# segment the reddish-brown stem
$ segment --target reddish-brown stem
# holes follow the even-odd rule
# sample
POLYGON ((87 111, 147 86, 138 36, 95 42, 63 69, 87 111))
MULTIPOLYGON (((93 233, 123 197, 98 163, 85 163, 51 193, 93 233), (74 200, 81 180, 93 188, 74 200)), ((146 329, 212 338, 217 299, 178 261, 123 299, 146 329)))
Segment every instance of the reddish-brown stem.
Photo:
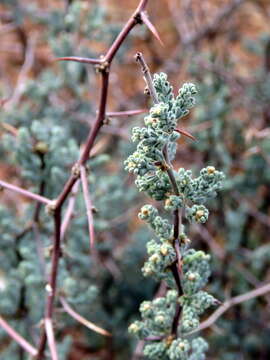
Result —
POLYGON ((79 177, 75 176, 72 174, 64 186, 63 190, 62 191, 58 197, 58 198, 56 202, 56 208, 61 208, 64 202, 70 193, 71 193, 72 189, 78 178, 79 177))
POLYGON ((101 92, 99 109, 97 117, 88 137, 85 148, 79 161, 80 166, 85 164, 85 163, 88 159, 95 140, 98 134, 101 127, 102 127, 106 112, 107 98, 108 94, 109 78, 109 68, 101 73, 102 84, 101 85, 101 92))
MULTIPOLYGON (((107 98, 109 81, 109 73, 106 71, 101 72, 102 76, 101 92, 99 110, 94 124, 90 131, 88 138, 86 142, 86 145, 80 158, 78 161, 78 165, 84 165, 89 158, 89 155, 101 127, 102 127, 105 116, 105 111, 107 102, 107 98)), ((59 196, 56 203, 56 209, 60 208, 63 204, 67 197, 70 193, 74 184, 77 181, 78 177, 72 174, 66 184, 62 192, 59 196)))
MULTIPOLYGON (((82 176, 83 187, 86 189, 87 185, 84 166, 88 159, 97 136, 104 122, 106 115, 106 110, 108 94, 110 65, 118 50, 129 33, 137 23, 140 23, 140 14, 145 8, 149 0, 141 0, 138 7, 135 12, 128 21, 106 54, 101 60, 80 58, 76 57, 66 57, 57 60, 74 61, 97 65, 97 69, 101 75, 101 91, 98 111, 96 119, 89 133, 85 147, 77 163, 80 167, 81 173, 85 175, 82 176)), ((78 175, 73 172, 66 183, 63 190, 55 201, 55 215, 54 213, 55 230, 53 247, 52 264, 51 272, 49 282, 47 286, 48 295, 45 312, 45 320, 51 324, 53 312, 53 307, 55 296, 58 264, 61 253, 60 247, 61 237, 61 210, 65 201, 72 191, 74 185, 78 179, 78 175)), ((42 359, 44 355, 47 337, 45 329, 43 329, 41 334, 37 360, 42 359)), ((90 226, 91 222, 89 222, 90 237, 94 240, 93 231, 93 225, 90 226)), ((54 346, 53 349, 50 343, 51 356, 53 356, 54 350, 54 346)), ((89 196, 86 203, 89 207, 89 196)), ((49 329, 47 323, 47 331, 49 329)), ((51 327, 50 331, 54 331, 51 327)))
POLYGON ((145 9, 147 5, 148 1, 149 0, 141 0, 138 7, 137 8, 133 15, 128 21, 118 36, 115 40, 113 44, 103 59, 109 63, 112 61, 116 53, 129 33, 136 24, 141 23, 141 14, 145 9))
POLYGON ((73 309, 72 308, 63 297, 60 297, 60 301, 65 311, 73 318, 77 321, 85 326, 91 330, 102 335, 107 336, 111 336, 111 333, 110 333, 106 330, 96 325, 83 317, 79 314, 73 309))
POLYGON ((36 351, 38 350, 34 347, 28 342, 19 334, 0 316, 0 325, 14 341, 15 341, 26 351, 33 356, 36 356, 38 351, 36 351))
POLYGON ((171 332, 171 334, 173 337, 177 337, 177 333, 179 322, 181 315, 181 311, 182 311, 181 307, 179 303, 176 304, 175 314, 173 320, 171 332))
POLYGON ((137 110, 124 111, 116 112, 108 112, 106 113, 106 117, 112 117, 110 118, 117 117, 123 117, 136 115, 144 113, 148 112, 147 111, 147 109, 139 109, 137 110))
MULTIPOLYGON (((108 93, 110 65, 114 58, 118 50, 130 32, 137 24, 142 23, 141 14, 144 11, 149 0, 141 0, 137 8, 113 43, 104 57, 100 59, 93 59, 77 57, 65 57, 57 59, 58 61, 62 60, 79 62, 89 64, 95 64, 101 75, 101 92, 98 112, 94 124, 89 133, 84 150, 77 162, 84 174, 85 169, 84 166, 88 159, 92 148, 106 117, 106 109, 108 93)), ((30 348, 31 345, 22 345, 26 350, 32 354, 37 355, 36 360, 44 358, 44 353, 48 335, 49 341, 49 346, 52 359, 57 359, 57 354, 54 337, 52 322, 53 309, 56 292, 58 266, 61 253, 60 243, 63 236, 63 226, 61 234, 61 212, 63 204, 72 191, 74 184, 78 181, 78 176, 73 172, 53 205, 54 215, 54 222, 55 226, 54 235, 51 271, 48 284, 46 287, 48 294, 46 302, 45 315, 45 328, 43 327, 40 337, 39 349, 30 348)), ((40 195, 35 194, 16 186, 0 181, 0 186, 47 205, 53 204, 50 200, 40 195)), ((133 112, 125 112, 127 116, 143 112, 140 110, 133 112)), ((15 334, 14 339, 21 345, 21 339, 15 334)), ((91 238, 93 239, 93 227, 89 225, 91 238)), ((1 321, 0 325, 7 328, 6 324, 1 321)), ((86 188, 85 178, 83 175, 84 187, 86 188)), ((34 220, 38 220, 38 215, 36 215, 34 220)), ((39 213, 40 208, 37 208, 36 212, 39 213)), ((123 114, 118 114, 118 116, 123 116, 123 114)), ((88 198, 87 204, 90 204, 88 198)))
MULTIPOLYGON (((179 246, 179 237, 181 229, 182 221, 182 212, 179 208, 174 211, 174 221, 173 232, 174 246, 176 253, 177 262, 171 265, 171 269, 173 274, 177 285, 179 297, 183 295, 183 290, 181 282, 182 268, 181 254, 179 246)), ((171 183, 174 194, 178 196, 180 195, 177 183, 175 178, 174 173, 169 160, 167 147, 166 144, 163 150, 164 158, 168 166, 167 169, 167 173, 171 183)), ((172 325, 171 334, 175 337, 177 337, 177 330, 181 315, 181 306, 177 303, 174 316, 172 325)))
POLYGON ((116 53, 129 33, 132 29, 138 22, 137 18, 135 17, 139 15, 139 12, 135 12, 134 15, 128 21, 116 39, 111 47, 108 51, 104 58, 104 61, 111 63, 116 53))
POLYGON ((56 345, 54 333, 53 328, 52 319, 50 318, 45 318, 44 323, 46 334, 50 351, 51 356, 51 360, 58 360, 57 348, 56 345))
POLYGON ((73 57, 61 57, 56 59, 56 61, 70 61, 83 63, 90 64, 100 64, 102 61, 98 59, 85 58, 81 57, 75 57, 71 56, 73 57))
MULTIPOLYGON (((54 216, 54 236, 52 258, 51 272, 50 274, 49 281, 46 287, 48 294, 45 311, 45 319, 52 320, 54 301, 56 293, 57 279, 58 265, 61 254, 60 241, 61 243, 61 209, 56 209, 54 216)), ((46 344, 46 340, 47 338, 45 328, 43 328, 42 331, 37 358, 42 360, 46 344)))
POLYGON ((82 185, 85 204, 87 212, 88 225, 90 238, 90 248, 92 249, 94 248, 95 238, 94 226, 93 215, 93 207, 88 187, 87 175, 86 170, 84 166, 80 166, 80 173, 82 185))
POLYGON ((146 83, 152 99, 155 105, 156 104, 159 102, 158 98, 154 85, 153 85, 151 73, 147 64, 145 61, 143 56, 142 53, 138 52, 135 56, 135 59, 140 66, 146 83))
POLYGON ((237 305, 250 300, 257 297, 266 295, 266 294, 270 292, 270 283, 263 285, 252 290, 241 295, 236 296, 225 301, 211 316, 200 324, 198 328, 189 333, 190 334, 196 333, 209 327, 215 324, 215 323, 219 318, 221 316, 228 310, 233 306, 237 305))
POLYGON ((64 239, 65 235, 71 220, 74 212, 75 203, 76 201, 76 197, 79 187, 79 181, 77 181, 73 187, 71 194, 65 214, 64 215, 61 227, 61 241, 64 239))
POLYGON ((36 194, 24 189, 19 187, 15 185, 10 184, 4 181, 0 180, 0 187, 6 188, 7 189, 18 193, 33 200, 40 202, 47 205, 52 201, 47 198, 40 195, 36 194))

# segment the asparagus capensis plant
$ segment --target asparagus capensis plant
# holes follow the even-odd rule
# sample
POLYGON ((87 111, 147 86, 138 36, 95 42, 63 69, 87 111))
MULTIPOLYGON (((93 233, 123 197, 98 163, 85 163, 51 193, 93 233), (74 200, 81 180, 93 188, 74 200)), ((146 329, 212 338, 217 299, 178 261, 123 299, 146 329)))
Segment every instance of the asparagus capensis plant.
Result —
POLYGON ((158 281, 164 281, 167 286, 166 294, 151 301, 145 301, 140 304, 141 320, 133 322, 129 327, 129 332, 148 342, 144 348, 144 353, 149 359, 192 360, 204 360, 208 345, 204 339, 193 334, 200 325, 200 317, 208 307, 218 304, 218 300, 203 290, 208 281, 210 273, 209 261, 211 256, 202 251, 193 249, 183 221, 193 222, 203 224, 208 220, 209 212, 204 203, 221 189, 224 175, 212 166, 208 166, 202 169, 198 177, 194 177, 191 170, 187 170, 183 168, 175 169, 172 164, 176 154, 177 142, 181 134, 191 135, 178 128, 178 120, 187 115, 195 103, 196 87, 190 83, 184 83, 176 97, 165 73, 155 74, 153 78, 142 56, 139 52, 136 57, 142 68, 148 91, 154 103, 144 121, 145 127, 134 127, 132 131, 132 141, 138 143, 136 150, 125 162, 125 169, 136 175, 135 183, 140 192, 144 192, 151 198, 161 203, 169 218, 163 216, 157 208, 151 204, 144 205, 137 216, 144 221, 153 229, 156 238, 151 240, 147 244, 148 259, 142 269, 143 275, 147 277, 152 276, 158 281))

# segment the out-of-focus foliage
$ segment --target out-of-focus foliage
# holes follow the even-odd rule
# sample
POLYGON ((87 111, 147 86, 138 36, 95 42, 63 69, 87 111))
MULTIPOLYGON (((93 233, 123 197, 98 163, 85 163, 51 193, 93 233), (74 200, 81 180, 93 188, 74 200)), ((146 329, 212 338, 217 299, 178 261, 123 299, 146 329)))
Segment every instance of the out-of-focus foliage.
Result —
MULTIPOLYGON (((208 291, 221 301, 228 297, 241 294, 269 281, 270 248, 269 243, 270 120, 269 1, 244 1, 224 20, 214 21, 222 11, 230 6, 232 0, 212 0, 179 2, 175 0, 160 2, 158 6, 150 0, 148 12, 160 32, 166 47, 162 49, 143 27, 136 28, 118 53, 111 77, 110 110, 115 111, 144 107, 141 75, 133 61, 133 53, 143 49, 151 69, 165 71, 176 86, 185 81, 193 81, 199 88, 199 104, 183 125, 197 138, 196 142, 180 140, 174 163, 177 168, 193 165, 194 171, 211 164, 226 173, 225 190, 209 206, 213 214, 203 228, 193 227, 190 235, 195 246, 212 254, 212 275, 208 291), (195 43, 186 35, 202 34, 195 43), (212 23, 216 26, 203 33, 212 23)), ((1 111, 0 178, 53 198, 59 193, 79 152, 96 111, 99 84, 92 68, 75 63, 53 63, 53 57, 73 55, 94 57, 104 52, 138 1, 116 1, 0 1, 1 72, 0 95, 7 100, 1 111)), ((62 305, 57 304, 56 318, 57 346, 62 359, 129 359, 136 345, 127 332, 128 323, 138 318, 139 303, 152 299, 157 289, 156 283, 143 277, 140 271, 145 259, 145 245, 149 238, 148 230, 135 221, 135 215, 143 201, 137 194, 130 179, 123 170, 122 161, 135 149, 128 143, 129 128, 142 119, 126 118, 111 118, 98 139, 89 166, 89 179, 93 203, 98 211, 94 218, 98 249, 102 260, 98 265, 89 254, 89 241, 84 203, 79 189, 74 217, 65 237, 59 277, 59 289, 73 308, 88 319, 113 333, 113 338, 109 340, 81 326, 60 310, 62 305)), ((39 322, 42 316, 51 245, 52 223, 50 216, 42 209, 11 192, 5 191, 1 193, 0 224, 0 313, 20 333, 33 343, 37 338, 39 322)), ((224 360, 245 359, 269 359, 269 309, 267 296, 233 307, 216 322, 216 326, 203 334, 210 344, 207 358, 224 360)), ((27 359, 18 346, 0 329, 0 359, 27 359)), ((200 342, 193 347, 205 346, 200 342)))

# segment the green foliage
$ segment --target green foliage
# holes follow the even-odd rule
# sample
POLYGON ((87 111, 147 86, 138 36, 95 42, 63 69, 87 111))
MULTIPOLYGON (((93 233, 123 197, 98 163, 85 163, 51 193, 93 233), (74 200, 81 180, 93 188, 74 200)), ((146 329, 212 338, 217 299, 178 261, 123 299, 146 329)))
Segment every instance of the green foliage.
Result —
MULTIPOLYGON (((199 174, 180 168, 173 171, 180 194, 175 195, 164 166, 175 158, 179 134, 176 129, 179 118, 184 117, 194 104, 195 87, 187 83, 175 96, 166 74, 155 75, 153 80, 159 101, 145 118, 145 127, 133 127, 132 140, 142 144, 131 159, 129 170, 136 175, 136 187, 160 204, 143 206, 139 215, 155 233, 155 240, 148 229, 138 227, 136 222, 129 220, 130 212, 141 200, 130 184, 120 165, 126 154, 132 152, 132 145, 113 136, 106 150, 111 156, 98 155, 88 161, 89 172, 88 177, 93 203, 98 212, 94 215, 97 249, 102 258, 102 267, 89 254, 89 239, 83 198, 80 188, 76 200, 74 217, 63 242, 59 279, 59 292, 75 310, 88 319, 114 333, 112 349, 118 359, 129 360, 134 342, 127 335, 127 324, 138 318, 137 309, 141 310, 142 320, 136 322, 139 338, 153 337, 157 328, 163 339, 147 341, 144 350, 146 356, 154 359, 179 358, 187 356, 189 360, 203 360, 208 347, 203 338, 188 333, 198 328, 201 315, 217 301, 203 289, 210 275, 208 246, 216 243, 218 251, 213 254, 211 263, 212 277, 206 290, 222 301, 225 288, 231 296, 243 293, 268 280, 270 259, 268 241, 269 219, 269 157, 270 143, 267 131, 269 124, 269 70, 262 66, 246 73, 251 78, 241 79, 233 64, 236 53, 226 55, 224 62, 217 54, 202 54, 201 47, 200 54, 209 66, 210 72, 196 65, 197 52, 182 51, 183 56, 192 66, 191 73, 199 85, 196 97, 197 106, 192 113, 192 127, 200 129, 195 133, 197 141, 187 147, 188 161, 195 164, 209 164, 199 174), (174 278, 169 268, 176 259, 171 218, 176 210, 181 211, 184 207, 187 221, 179 237, 181 252, 184 256, 182 285, 186 295, 178 296, 174 278), (224 190, 216 200, 210 200, 214 215, 209 217, 206 201, 213 198, 222 181, 222 175, 215 167, 230 175, 223 185, 224 190), (170 338, 171 327, 177 305, 182 309, 177 339, 170 338), (158 288, 153 278, 167 283, 168 291, 165 296, 151 301, 158 288), (203 242, 205 233, 196 234, 191 223, 201 224, 205 222, 210 239, 206 246, 203 242), (188 233, 194 244, 205 251, 191 250, 188 233), (166 143, 169 157, 164 165, 163 148, 166 143), (145 245, 149 254, 144 266, 145 245), (156 319, 155 312, 162 316, 156 319)), ((53 2, 43 11, 32 1, 21 5, 15 0, 2 0, 1 4, 11 18, 11 27, 19 25, 18 35, 35 35, 34 27, 38 26, 38 38, 33 69, 23 83, 22 96, 17 103, 1 112, 0 122, 17 128, 17 135, 1 135, 0 156, 4 164, 0 176, 30 190, 52 198, 58 195, 70 172, 96 111, 95 95, 96 81, 94 72, 77 63, 68 62, 55 65, 45 62, 39 51, 46 43, 53 57, 73 55, 95 57, 99 56, 95 49, 98 41, 105 48, 118 33, 120 24, 104 24, 111 18, 102 1, 73 1, 65 10, 62 2, 53 2), (7 178, 1 174, 7 170, 7 178), (88 98, 89 84, 91 92, 88 98)), ((41 209, 37 220, 33 222, 37 209, 35 204, 1 189, 0 224, 0 315, 32 344, 39 335, 40 320, 43 316, 46 281, 50 268, 53 225, 51 217, 41 209)), ((235 307, 217 321, 218 332, 209 332, 210 347, 206 358, 224 360, 266 358, 269 352, 269 330, 266 325, 267 301, 252 301, 235 307)), ((65 360, 74 352, 78 343, 93 358, 99 359, 101 351, 107 346, 103 337, 85 329, 62 311, 61 303, 56 302, 55 322, 59 358, 65 360)), ((0 359, 26 360, 28 358, 0 327, 0 359)), ((269 37, 268 33, 262 38, 248 42, 249 49, 261 59, 267 56, 269 37)), ((127 50, 131 42, 127 38, 117 55, 116 62, 123 68, 130 54, 127 50)), ((8 81, 1 82, 1 98, 9 98, 14 74, 8 75, 8 81)), ((14 47, 10 56, 13 69, 22 59, 17 58, 19 45, 14 47)), ((151 43, 148 55, 156 60, 155 45, 151 43)), ((183 167, 186 157, 175 162, 183 167)), ((144 35, 143 26, 135 32, 144 35)), ((190 126, 183 118, 183 128, 190 126)), ((120 66, 116 66, 115 70, 118 77, 120 66)), ((172 60, 168 49, 167 59, 172 60)))
MULTIPOLYGON (((157 240, 150 240, 147 244, 147 252, 149 256, 142 269, 144 276, 153 276, 157 279, 165 281, 169 289, 164 297, 159 297, 152 301, 145 301, 141 304, 140 309, 142 320, 130 324, 129 331, 141 339, 153 341, 145 346, 144 353, 149 359, 163 359, 178 360, 205 359, 206 343, 200 338, 193 339, 188 336, 190 332, 196 330, 199 325, 199 317, 209 307, 217 304, 215 298, 202 290, 207 283, 210 273, 209 264, 210 256, 201 251, 197 251, 189 248, 189 243, 183 226, 177 223, 171 224, 170 221, 160 216, 157 209, 152 205, 144 205, 139 213, 139 218, 148 223, 155 233, 157 240), (175 278, 175 270, 181 284, 175 278), (177 267, 181 261, 181 272, 177 267), (181 316, 177 315, 181 306, 181 316), (177 330, 175 331, 175 321, 177 330)), ((168 82, 165 74, 155 74, 153 82, 159 103, 154 104, 145 120, 146 127, 133 129, 132 140, 138 142, 136 151, 125 161, 126 169, 138 176, 135 182, 140 191, 144 191, 155 200, 164 201, 164 209, 177 217, 182 225, 182 214, 191 222, 205 223, 208 218, 209 210, 201 203, 216 195, 216 191, 220 189, 224 176, 212 166, 202 169, 199 177, 192 179, 192 171, 181 168, 177 172, 172 168, 170 162, 174 157, 176 142, 180 136, 176 129, 178 119, 188 114, 195 102, 193 97, 196 93, 195 85, 191 84, 184 84, 175 99, 171 86, 168 82)))

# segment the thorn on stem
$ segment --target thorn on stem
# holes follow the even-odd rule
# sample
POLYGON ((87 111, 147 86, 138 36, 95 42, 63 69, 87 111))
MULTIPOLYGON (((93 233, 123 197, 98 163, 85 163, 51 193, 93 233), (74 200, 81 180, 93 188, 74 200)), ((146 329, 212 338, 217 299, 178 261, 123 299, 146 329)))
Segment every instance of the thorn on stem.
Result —
POLYGON ((187 131, 182 129, 177 129, 179 128, 175 129, 175 131, 195 141, 197 140, 196 138, 187 131))
POLYGON ((64 57, 56 58, 55 61, 72 61, 81 63, 92 64, 101 64, 102 62, 102 60, 89 58, 78 57, 74 57, 70 56, 72 57, 64 57))
POLYGON ((151 22, 148 17, 147 13, 144 11, 140 13, 142 22, 143 22, 152 33, 157 40, 158 40, 160 44, 164 47, 164 44, 160 37, 160 36, 156 28, 151 22))

